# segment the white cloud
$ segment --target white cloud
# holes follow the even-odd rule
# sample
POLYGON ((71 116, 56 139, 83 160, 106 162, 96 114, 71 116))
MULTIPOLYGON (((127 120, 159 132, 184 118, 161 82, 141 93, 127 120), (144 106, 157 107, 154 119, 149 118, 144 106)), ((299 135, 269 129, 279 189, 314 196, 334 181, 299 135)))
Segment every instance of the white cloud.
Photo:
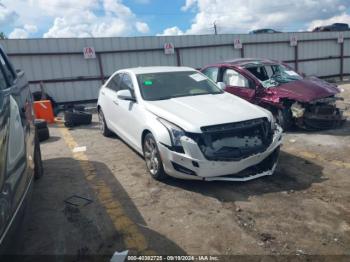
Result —
POLYGON ((197 10, 197 13, 189 29, 184 32, 187 34, 206 34, 213 33, 213 22, 216 22, 219 33, 245 33, 251 30, 259 28, 272 28, 285 31, 296 31, 302 28, 306 28, 309 23, 314 20, 322 20, 339 15, 344 10, 350 7, 350 1, 346 0, 316 0, 294 1, 283 1, 239 0, 231 1, 233 0, 186 0, 186 4, 182 7, 182 11, 197 10))
POLYGON ((59 37, 92 37, 92 29, 91 25, 97 18, 93 13, 88 11, 84 11, 79 13, 74 16, 70 16, 56 17, 54 21, 53 26, 42 36, 46 38, 59 37))
POLYGON ((141 33, 145 33, 144 34, 149 32, 149 30, 150 30, 148 25, 146 23, 142 22, 136 22, 135 26, 136 26, 137 31, 141 33))
POLYGON ((316 27, 328 25, 335 23, 340 23, 338 22, 350 24, 350 15, 345 13, 343 13, 343 14, 329 18, 329 19, 320 20, 315 20, 310 23, 308 29, 309 30, 311 31, 312 30, 316 27))
POLYGON ((29 37, 29 32, 22 28, 16 28, 9 34, 9 38, 12 39, 24 39, 29 37))
MULTIPOLYGON (((22 37, 26 36, 30 38, 30 34, 39 31, 44 31, 43 37, 84 37, 117 36, 127 36, 138 33, 143 34, 149 32, 148 24, 140 20, 121 0, 25 0, 0 0, 3 3, 8 7, 8 10, 15 10, 19 13, 15 24, 15 28, 19 28, 11 35, 18 35, 20 31, 22 37)), ((9 15, 3 11, 0 5, 0 26, 4 15, 9 15)), ((3 19, 6 26, 9 19, 3 19)))
POLYGON ((25 39, 30 37, 30 34, 34 33, 37 31, 37 27, 35 25, 31 25, 27 24, 23 26, 23 28, 16 27, 9 35, 9 38, 12 39, 25 39))
POLYGON ((74 0, 76 1, 68 0, 25 0, 22 2, 29 2, 30 5, 38 8, 45 11, 47 15, 51 16, 58 17, 72 13, 75 13, 81 11, 90 10, 96 8, 98 8, 99 4, 99 0, 74 0))
POLYGON ((183 11, 187 11, 188 10, 196 4, 197 0, 186 0, 185 5, 181 7, 182 12, 183 11))
POLYGON ((83 10, 77 10, 72 7, 67 14, 67 12, 55 18, 53 25, 43 36, 47 38, 62 37, 103 37, 122 36, 126 36, 136 31, 140 33, 146 33, 150 31, 147 23, 138 20, 135 14, 131 10, 130 8, 123 4, 121 0, 103 0, 102 5, 102 10, 106 14, 103 16, 97 16, 94 10, 96 6, 95 0, 88 0, 86 5, 81 7, 83 10))
POLYGON ((158 36, 174 35, 183 35, 184 33, 183 31, 176 26, 170 28, 168 28, 163 31, 163 33, 159 34, 156 35, 158 36))
POLYGON ((38 29, 36 25, 26 24, 24 26, 24 30, 25 30, 30 33, 34 33, 37 32, 38 29))

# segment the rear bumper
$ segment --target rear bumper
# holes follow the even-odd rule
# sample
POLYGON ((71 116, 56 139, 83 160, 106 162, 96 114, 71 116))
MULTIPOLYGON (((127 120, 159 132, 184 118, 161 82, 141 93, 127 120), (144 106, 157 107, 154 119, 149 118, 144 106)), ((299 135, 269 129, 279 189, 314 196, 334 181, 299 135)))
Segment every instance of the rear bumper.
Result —
POLYGON ((248 181, 256 178, 273 174, 275 170, 279 152, 279 147, 281 144, 282 130, 279 126, 275 131, 272 142, 268 148, 263 152, 253 155, 238 161, 208 161, 203 155, 197 144, 192 139, 185 137, 182 138, 182 143, 185 153, 180 153, 172 151, 167 147, 159 143, 158 145, 165 171, 168 175, 179 178, 186 179, 204 180, 211 181, 215 180, 236 181, 248 181))

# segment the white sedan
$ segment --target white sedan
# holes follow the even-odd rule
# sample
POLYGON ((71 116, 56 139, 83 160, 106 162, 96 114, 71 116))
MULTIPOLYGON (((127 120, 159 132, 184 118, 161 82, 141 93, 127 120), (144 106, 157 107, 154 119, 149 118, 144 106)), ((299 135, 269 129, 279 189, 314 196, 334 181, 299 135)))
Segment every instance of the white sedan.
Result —
POLYGON ((167 175, 183 179, 245 181, 267 175, 272 175, 276 167, 281 142, 282 130, 274 121, 270 112, 231 94, 225 93, 213 82, 204 75, 194 69, 186 67, 141 67, 121 70, 114 73, 100 89, 98 101, 98 110, 101 132, 107 137, 113 132, 138 152, 144 156, 147 168, 154 179, 163 180, 167 175))

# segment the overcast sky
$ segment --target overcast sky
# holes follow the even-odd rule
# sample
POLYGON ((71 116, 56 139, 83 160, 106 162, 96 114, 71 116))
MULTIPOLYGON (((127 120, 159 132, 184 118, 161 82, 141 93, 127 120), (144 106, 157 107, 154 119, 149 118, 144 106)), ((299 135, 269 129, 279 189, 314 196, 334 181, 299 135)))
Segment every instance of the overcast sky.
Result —
POLYGON ((337 22, 350 23, 350 0, 278 0, 271 1, 263 0, 0 0, 0 29, 10 38, 72 37, 99 37, 124 36, 198 34, 213 34, 213 25, 215 21, 219 33, 246 33, 252 29, 263 28, 272 28, 283 31, 302 31, 309 30, 317 26, 337 22))

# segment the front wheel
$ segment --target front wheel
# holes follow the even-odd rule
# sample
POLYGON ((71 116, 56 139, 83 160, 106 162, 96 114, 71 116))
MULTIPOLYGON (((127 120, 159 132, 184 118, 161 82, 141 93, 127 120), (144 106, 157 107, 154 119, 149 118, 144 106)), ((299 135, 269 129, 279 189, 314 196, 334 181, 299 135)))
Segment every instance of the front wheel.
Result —
POLYGON ((157 180, 162 180, 166 179, 166 175, 164 170, 163 165, 157 145, 157 144, 152 134, 148 133, 145 137, 143 143, 143 150, 144 156, 146 163, 147 168, 152 177, 157 180))
POLYGON ((98 112, 99 123, 100 131, 101 132, 103 136, 108 137, 110 137, 112 135, 112 131, 110 131, 110 130, 107 126, 102 109, 101 108, 98 112))

